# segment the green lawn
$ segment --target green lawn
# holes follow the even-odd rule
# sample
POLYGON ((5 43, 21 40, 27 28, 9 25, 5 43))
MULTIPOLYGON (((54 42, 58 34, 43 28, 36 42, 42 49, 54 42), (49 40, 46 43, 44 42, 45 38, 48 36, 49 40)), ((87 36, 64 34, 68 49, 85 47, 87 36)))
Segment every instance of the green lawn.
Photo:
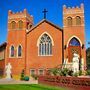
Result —
POLYGON ((29 84, 31 85, 27 84, 20 84, 22 85, 18 84, 14 85, 13 84, 11 85, 0 85, 0 90, 66 90, 68 89, 56 87, 43 85, 35 84, 29 84))

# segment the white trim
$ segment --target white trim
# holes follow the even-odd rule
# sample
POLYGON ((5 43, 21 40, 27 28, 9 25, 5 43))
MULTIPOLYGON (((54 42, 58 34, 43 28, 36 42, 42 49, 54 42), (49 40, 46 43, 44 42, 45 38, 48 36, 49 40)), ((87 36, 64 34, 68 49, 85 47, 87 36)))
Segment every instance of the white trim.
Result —
POLYGON ((17 47, 17 58, 22 58, 22 49, 23 49, 21 44, 20 43, 17 47), (18 56, 18 47, 21 46, 21 56, 18 56))
POLYGON ((53 56, 51 55, 40 55, 39 52, 39 45, 41 37, 45 34, 46 34, 50 37, 52 44, 53 47, 54 45, 54 43, 52 37, 50 36, 51 35, 46 32, 45 32, 41 34, 37 41, 38 52, 38 56, 53 56))
POLYGON ((80 45, 81 46, 82 46, 82 42, 81 41, 77 36, 73 35, 74 36, 70 37, 67 43, 67 47, 68 47, 70 40, 75 37, 78 41, 79 39, 80 45))
POLYGON ((39 43, 41 38, 44 34, 47 34, 50 38, 52 40, 52 44, 54 47, 54 42, 52 37, 51 36, 48 32, 43 32, 39 37, 37 41, 37 47, 39 47, 39 43))

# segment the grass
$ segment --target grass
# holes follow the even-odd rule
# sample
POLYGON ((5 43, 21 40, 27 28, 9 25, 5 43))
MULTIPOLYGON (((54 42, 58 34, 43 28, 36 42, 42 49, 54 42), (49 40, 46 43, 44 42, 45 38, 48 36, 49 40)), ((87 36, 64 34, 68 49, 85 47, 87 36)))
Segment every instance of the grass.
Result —
POLYGON ((62 88, 51 86, 43 85, 39 84, 14 84, 10 85, 0 85, 0 90, 68 90, 64 88, 62 88))

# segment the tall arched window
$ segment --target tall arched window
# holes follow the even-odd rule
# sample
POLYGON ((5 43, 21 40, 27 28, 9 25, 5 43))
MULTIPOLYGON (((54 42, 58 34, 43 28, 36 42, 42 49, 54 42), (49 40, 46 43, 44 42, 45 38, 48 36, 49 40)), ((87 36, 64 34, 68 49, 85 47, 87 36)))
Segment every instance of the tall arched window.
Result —
POLYGON ((75 37, 71 39, 69 45, 72 46, 80 46, 80 43, 75 37))
POLYGON ((22 48, 20 44, 18 47, 18 57, 21 57, 22 55, 22 48))
POLYGON ((40 39, 39 44, 39 55, 44 56, 52 55, 52 41, 50 37, 45 33, 45 35, 44 33, 40 39))
POLYGON ((81 17, 77 16, 76 17, 76 25, 81 25, 81 17))
POLYGON ((15 53, 14 55, 14 46, 11 46, 10 49, 10 57, 14 57, 15 53))
POLYGON ((19 23, 19 29, 22 29, 23 27, 23 21, 20 20, 18 23, 19 23))
POLYGON ((72 19, 73 18, 69 17, 67 19, 67 24, 68 26, 72 26, 72 19))
POLYGON ((14 29, 16 28, 16 23, 17 22, 13 21, 11 23, 11 28, 14 29))

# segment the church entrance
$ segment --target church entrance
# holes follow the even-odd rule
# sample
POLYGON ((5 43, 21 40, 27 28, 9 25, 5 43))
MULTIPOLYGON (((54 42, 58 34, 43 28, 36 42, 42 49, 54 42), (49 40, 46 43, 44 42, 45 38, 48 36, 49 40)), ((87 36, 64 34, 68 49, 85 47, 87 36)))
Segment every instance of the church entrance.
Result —
MULTIPOLYGON (((71 39, 68 46, 68 62, 72 62, 74 52, 75 54, 76 52, 79 56, 80 58, 81 54, 81 48, 80 43, 77 38, 75 38, 75 37, 71 39)), ((79 63, 80 65, 81 61, 79 58, 79 63)))

